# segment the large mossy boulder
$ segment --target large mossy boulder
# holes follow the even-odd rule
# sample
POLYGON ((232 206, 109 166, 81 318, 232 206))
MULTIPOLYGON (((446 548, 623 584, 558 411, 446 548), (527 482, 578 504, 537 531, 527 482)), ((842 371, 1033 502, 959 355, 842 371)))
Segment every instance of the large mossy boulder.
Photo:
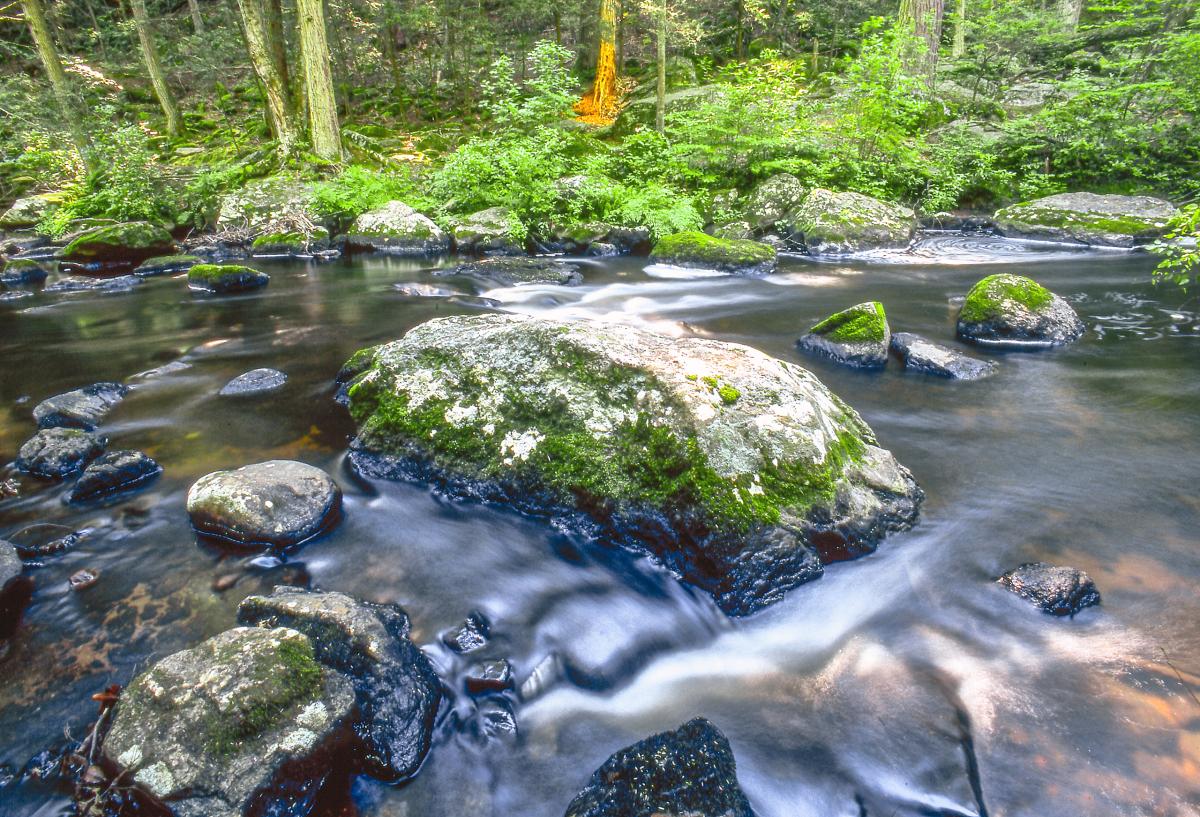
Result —
POLYGON ((914 212, 910 208, 881 201, 855 192, 834 192, 820 187, 811 191, 802 203, 790 216, 791 230, 811 254, 844 254, 883 248, 906 247, 915 233, 917 224, 914 212))
POLYGON ((507 207, 492 207, 458 219, 453 227, 453 238, 459 252, 480 255, 523 255, 525 251, 524 246, 512 237, 519 226, 519 220, 507 207))
POLYGON ((758 184, 747 198, 744 205, 745 217, 754 231, 761 232, 775 229, 777 225, 787 223, 792 212, 801 205, 806 197, 808 189, 797 177, 787 173, 779 173, 768 178, 758 184))
POLYGON ((362 743, 363 759, 373 776, 394 782, 414 775, 429 750, 434 721, 441 698, 441 684, 429 660, 409 639, 409 620, 404 610, 395 605, 363 602, 337 592, 317 592, 291 587, 277 587, 270 596, 250 596, 239 605, 238 619, 241 624, 294 629, 311 638, 317 661, 348 676, 354 685, 359 713, 352 728, 362 743))
POLYGON ((647 815, 676 815, 690 817, 754 817, 754 813, 737 780, 735 759, 727 738, 705 718, 696 718, 675 730, 656 734, 615 753, 594 773, 589 784, 568 806, 564 817, 629 817, 647 815))
POLYGON ((922 494, 909 473, 882 447, 860 417, 804 369, 743 346, 694 338, 671 338, 627 327, 497 315, 440 318, 417 326, 402 339, 356 355, 346 368, 357 372, 348 388, 348 407, 359 428, 351 458, 367 475, 427 479, 456 494, 504 502, 530 513, 571 518, 587 517, 608 540, 656 554, 668 567, 716 597, 719 606, 733 614, 746 614, 778 599, 786 590, 821 574, 821 561, 868 553, 886 533, 913 525, 922 494))
POLYGON ((769 245, 750 240, 718 238, 699 231, 689 231, 664 236, 656 243, 650 257, 652 263, 684 267, 712 269, 733 274, 753 275, 774 272, 778 252, 769 245))
POLYGON ((109 225, 89 230, 75 238, 62 250, 61 257, 67 261, 88 264, 121 263, 137 264, 151 257, 168 255, 174 252, 175 246, 170 234, 162 227, 143 221, 109 225))
POLYGON ((958 315, 957 334, 964 339, 986 345, 1009 346, 1016 348, 1040 348, 1067 344, 1079 339, 1085 331, 1085 326, 1073 308, 1063 299, 1031 279, 1013 274, 995 274, 980 280, 968 293, 958 315))
POLYGON ((253 291, 268 286, 271 277, 266 273, 246 266, 226 264, 197 264, 188 269, 187 282, 190 289, 221 294, 253 291))
POLYGON ((1123 248, 1129 248, 1148 243, 1165 234, 1168 223, 1179 213, 1174 206, 1164 200, 1143 196, 1105 195, 1083 192, 1059 194, 1007 207, 996 212, 994 220, 1002 234, 1009 237, 1123 248))
POLYGON ((445 253, 451 249, 451 239, 437 224, 402 201, 392 201, 379 208, 360 215, 347 232, 347 240, 351 247, 396 255, 429 255, 445 253))
POLYGON ((102 746, 106 760, 125 773, 134 784, 179 817, 240 817, 245 814, 293 814, 282 808, 295 805, 301 791, 311 795, 344 753, 349 731, 341 728, 354 710, 355 697, 349 678, 318 663, 309 638, 292 629, 245 628, 228 630, 195 647, 164 658, 130 684, 119 699, 113 724, 102 746))
POLYGON ((797 343, 801 349, 828 357, 841 364, 859 368, 883 368, 887 362, 891 333, 883 305, 879 302, 865 302, 834 314, 813 326, 797 343))
POLYGON ((44 194, 18 198, 0 217, 0 229, 7 230, 26 228, 35 226, 58 207, 61 200, 61 195, 55 194, 44 194))

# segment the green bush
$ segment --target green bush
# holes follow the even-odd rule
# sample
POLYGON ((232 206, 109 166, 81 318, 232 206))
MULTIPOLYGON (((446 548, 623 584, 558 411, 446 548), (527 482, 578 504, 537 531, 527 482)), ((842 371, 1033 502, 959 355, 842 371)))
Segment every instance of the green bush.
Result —
POLYGON ((424 209, 430 205, 428 199, 420 194, 411 173, 405 169, 392 172, 378 171, 353 164, 331 179, 314 185, 313 203, 315 208, 321 215, 332 218, 351 220, 368 211, 380 207, 393 200, 402 200, 416 209, 424 209))

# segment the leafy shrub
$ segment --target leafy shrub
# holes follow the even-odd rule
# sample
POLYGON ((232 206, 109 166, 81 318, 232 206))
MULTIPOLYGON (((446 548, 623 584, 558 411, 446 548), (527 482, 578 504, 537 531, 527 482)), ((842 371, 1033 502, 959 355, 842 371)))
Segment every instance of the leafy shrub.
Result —
POLYGON ((1185 287, 1200 278, 1200 205, 1193 205, 1184 209, 1173 223, 1164 241, 1157 242, 1150 248, 1162 258, 1154 275, 1157 281, 1172 281, 1181 287, 1185 287))
POLYGON ((353 164, 331 179, 314 186, 313 200, 315 209, 323 216, 351 220, 361 214, 384 205, 391 200, 402 200, 416 209, 423 209, 431 204, 427 198, 420 194, 410 172, 405 169, 393 172, 383 172, 353 164))

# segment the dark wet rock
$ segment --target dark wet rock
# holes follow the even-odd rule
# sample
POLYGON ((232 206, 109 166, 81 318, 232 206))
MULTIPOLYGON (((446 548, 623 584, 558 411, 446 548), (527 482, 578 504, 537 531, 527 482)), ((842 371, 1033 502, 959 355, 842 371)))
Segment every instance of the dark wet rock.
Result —
POLYGON ((38 523, 24 528, 9 536, 9 540, 16 548, 22 559, 39 559, 61 553, 73 548, 86 538, 87 531, 75 531, 70 528, 50 523, 38 523))
POLYGON ((996 366, 995 362, 975 359, 911 333, 894 333, 891 339, 891 350, 904 362, 906 369, 957 380, 975 380, 984 378, 994 373, 996 366))
POLYGON ((241 265, 198 264, 188 270, 188 284, 190 288, 219 293, 229 293, 250 291, 264 287, 270 282, 270 276, 263 272, 241 265))
POLYGON ((52 241, 46 235, 23 233, 18 235, 0 236, 0 254, 11 257, 32 258, 36 256, 40 258, 53 256, 55 252, 50 246, 52 241))
POLYGON ((656 243, 650 255, 651 262, 675 266, 716 270, 732 274, 751 275, 766 274, 775 271, 777 254, 774 248, 756 241, 717 238, 698 231, 691 231, 664 236, 656 243))
POLYGON ((804 202, 808 189, 797 177, 787 173, 779 173, 768 178, 758 184, 747 198, 744 208, 748 226, 754 232, 766 231, 788 223, 790 214, 804 202))
POLYGON ((518 730, 517 722, 512 703, 506 699, 497 697, 490 697, 479 702, 476 711, 474 720, 479 737, 485 740, 500 739, 515 736, 518 730))
POLYGON ((113 382, 102 382, 48 398, 34 408, 33 417, 41 428, 62 427, 80 428, 91 432, 112 409, 129 393, 129 387, 113 382))
POLYGON ((360 215, 347 232, 346 241, 352 248, 369 250, 394 255, 431 255, 449 252, 451 245, 451 238, 430 219, 401 201, 392 201, 379 208, 360 215))
POLYGON ((657 734, 613 754, 594 774, 589 784, 566 809, 565 817, 629 817, 633 815, 673 815, 692 817, 753 817, 754 813, 737 780, 735 760, 728 739, 706 719, 696 718, 674 731, 657 734))
POLYGON ((118 450, 103 454, 86 468, 69 495, 69 502, 81 502, 90 501, 144 487, 162 473, 162 468, 157 462, 142 452, 134 450, 118 450))
POLYGON ((120 293, 129 292, 143 283, 143 279, 133 275, 124 275, 112 277, 96 277, 79 275, 60 278, 43 289, 45 293, 78 292, 120 293))
POLYGON ((45 194, 29 196, 17 199, 12 204, 0 217, 0 229, 9 230, 35 226, 58 207, 62 197, 61 194, 45 194))
POLYGON ((323 227, 315 227, 304 231, 298 230, 268 232, 254 238, 251 244, 251 254, 260 257, 308 257, 328 251, 331 246, 330 236, 323 227))
POLYGON ((513 688, 513 678, 511 666, 506 659, 497 659, 478 663, 469 668, 465 677, 465 686, 469 694, 476 695, 507 690, 513 688))
POLYGON ((68 585, 72 591, 80 591, 88 589, 95 585, 99 579, 99 571, 91 568, 85 568, 77 571, 70 576, 68 580, 68 585))
POLYGON ((524 284, 547 284, 573 286, 582 282, 582 276, 578 265, 550 258, 525 257, 492 257, 433 271, 435 275, 460 275, 481 280, 492 286, 514 286, 524 284))
POLYGON ((340 593, 318 592, 289 587, 277 587, 270 596, 249 596, 238 608, 239 624, 290 628, 309 636, 318 662, 349 676, 354 686, 359 712, 352 729, 363 743, 369 771, 375 776, 394 782, 414 775, 429 750, 433 725, 441 697, 440 681, 427 658, 409 639, 409 619, 399 606, 362 602, 340 593))
POLYGON ((1179 213, 1174 206, 1164 200, 1143 196, 1105 195, 1083 192, 1058 194, 1000 209, 993 218, 1002 234, 1009 237, 1127 248, 1149 243, 1166 232, 1168 223, 1179 213))
POLYGON ((594 242, 587 247, 587 255, 593 257, 615 257, 622 254, 620 248, 613 244, 605 242, 594 242))
POLYGON ((275 369, 267 368, 260 368, 249 371, 230 380, 218 393, 222 396, 240 396, 255 395, 277 390, 285 385, 288 379, 285 373, 275 369))
POLYGON ((820 574, 818 552, 840 560, 871 551, 888 532, 912 526, 922 494, 909 473, 882 447, 862 419, 806 370, 743 346, 696 338, 673 338, 627 327, 502 315, 439 318, 412 328, 404 338, 366 352, 346 396, 358 429, 350 460, 363 475, 431 481, 450 494, 503 503, 523 511, 583 525, 610 542, 654 553, 667 567, 713 595, 727 612, 743 615, 779 599, 785 591, 820 574))
POLYGON ((104 435, 75 428, 48 428, 39 431, 21 446, 15 465, 19 470, 44 479, 62 479, 81 470, 93 459, 103 453, 107 443, 104 435))
POLYGON ((1010 274, 996 274, 982 279, 969 292, 960 310, 957 323, 957 333, 961 338, 985 345, 1007 346, 1017 348, 1041 348, 1067 344, 1078 340, 1085 333, 1085 326, 1073 308, 1063 299, 1029 278, 1010 274))
POLYGON ((812 327, 809 332, 798 340, 797 344, 802 350, 823 355, 845 365, 868 369, 881 368, 886 365, 891 334, 883 306, 880 302, 866 302, 834 314, 812 327))
POLYGON ((789 216, 792 231, 811 254, 844 254, 879 248, 906 247, 914 235, 916 225, 915 214, 911 209, 852 192, 836 192, 819 188, 809 193, 802 204, 789 216))
POLYGON ((997 582, 1049 614, 1060 616, 1073 616, 1085 608, 1100 603, 1100 595, 1088 574, 1074 568, 1063 566, 1055 566, 1043 563, 1028 563, 1002 575, 997 582))
POLYGON ((151 277, 163 275, 172 275, 184 272, 202 261, 199 256, 190 254, 153 257, 143 262, 134 269, 133 274, 139 277, 151 277))
POLYGON ((64 260, 85 263, 121 262, 135 264, 152 257, 172 254, 174 250, 174 242, 167 230, 148 222, 128 222, 100 227, 87 231, 75 238, 63 249, 61 256, 64 260))
POLYGON ((196 242, 185 245, 187 252, 198 257, 202 263, 221 264, 247 259, 251 255, 249 243, 249 238, 244 241, 234 239, 226 240, 196 242))
POLYGON ((506 207, 493 207, 472 214, 460 219, 453 227, 453 237, 459 252, 480 255, 525 255, 525 249, 523 245, 512 238, 514 227, 520 225, 516 218, 506 207))
POLYGON ((615 226, 606 235, 604 241, 617 248, 620 255, 630 255, 647 254, 651 247, 651 234, 648 228, 641 226, 615 226))
POLYGON ((484 614, 478 611, 473 611, 467 617, 463 624, 443 634, 442 639, 443 643, 456 653, 465 654, 479 649, 487 644, 490 633, 490 622, 484 614))
POLYGON ((13 286, 35 283, 45 280, 48 274, 46 267, 38 261, 33 259, 9 259, 0 272, 0 285, 13 286))
POLYGON ((244 544, 286 547, 307 540, 327 528, 335 519, 341 504, 341 490, 325 472, 311 465, 287 460, 273 460, 245 466, 231 471, 219 471, 201 478, 190 488, 187 499, 187 509, 194 527, 199 531, 244 544))
POLYGON ((23 575, 24 566, 14 545, 8 541, 0 539, 0 639, 6 639, 12 636, 19 624, 22 615, 31 600, 33 588, 33 581, 23 575))
POLYGON ((354 709, 354 693, 349 678, 318 663, 310 639, 295 630, 242 627, 228 630, 191 649, 172 654, 135 679, 120 697, 111 729, 102 747, 106 760, 129 775, 133 783, 179 817, 240 817, 245 814, 304 814, 302 791, 311 799, 345 749, 346 731, 343 727, 354 709))

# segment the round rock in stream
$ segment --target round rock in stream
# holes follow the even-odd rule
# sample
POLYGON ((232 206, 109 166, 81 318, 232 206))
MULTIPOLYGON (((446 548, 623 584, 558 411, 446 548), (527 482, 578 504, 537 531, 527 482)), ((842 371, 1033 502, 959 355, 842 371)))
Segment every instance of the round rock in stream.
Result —
POLYGON ((317 790, 335 762, 346 753, 346 731, 340 729, 354 710, 355 697, 349 678, 318 663, 309 638, 291 629, 235 628, 213 637, 194 648, 167 656, 133 681, 121 695, 111 729, 102 747, 106 760, 130 775, 133 782, 180 817, 240 817, 244 814, 285 814, 284 806, 296 796, 298 783, 317 790))
POLYGON ((744 346, 696 338, 672 338, 622 326, 499 315, 440 318, 415 327, 404 338, 356 355, 346 397, 359 430, 351 450, 355 464, 368 475, 429 480, 456 494, 504 502, 528 512, 575 519, 611 541, 655 554, 671 569, 712 594, 727 612, 743 615, 779 599, 786 590, 821 574, 821 560, 843 559, 871 551, 886 533, 913 525, 922 494, 909 472, 882 448, 861 418, 806 370, 744 346))
POLYGON ((1001 576, 997 581, 1003 586, 1042 609, 1046 613, 1058 616, 1074 615, 1087 607, 1100 603, 1100 595, 1091 579, 1086 573, 1071 567, 1050 565, 1043 563, 1030 563, 1021 566, 1001 576))
POLYGON ((107 441, 104 435, 75 428, 50 428, 41 430, 21 446, 15 465, 20 470, 44 479, 62 479, 82 469, 86 464, 104 451, 107 441))
POLYGON ((982 279, 970 290, 960 310, 957 323, 957 332, 960 337, 980 344, 1033 349, 1064 345, 1078 340, 1085 332, 1084 324, 1072 307, 1063 299, 1031 279, 1013 274, 995 274, 982 279))
POLYGON ((187 280, 189 288, 216 293, 233 293, 251 291, 267 286, 271 277, 263 272, 241 265, 209 264, 197 264, 188 270, 187 280))
POLYGON ((134 450, 119 450, 106 453, 86 468, 69 495, 69 502, 81 502, 94 500, 143 487, 162 473, 162 469, 157 462, 142 452, 134 450))
POLYGON ((340 507, 342 491, 322 469, 302 463, 284 460, 274 460, 205 475, 192 486, 187 496, 187 509, 196 530, 244 544, 284 547, 299 543, 318 534, 332 522, 340 507))
POLYGON ((880 302, 866 302, 834 314, 812 327, 809 332, 797 341, 798 346, 803 350, 828 357, 836 362, 852 367, 874 369, 886 366, 891 333, 883 306, 880 302))
POLYGON ((629 817, 633 815, 675 815, 691 817, 754 817, 754 813, 737 780, 735 760, 727 738, 705 718, 695 718, 674 731, 659 733, 615 753, 594 773, 589 784, 568 806, 564 817, 629 817))
POLYGON ((286 373, 270 368, 259 368, 245 373, 229 381, 218 393, 222 396, 243 396, 260 394, 276 390, 285 385, 288 379, 286 373))

